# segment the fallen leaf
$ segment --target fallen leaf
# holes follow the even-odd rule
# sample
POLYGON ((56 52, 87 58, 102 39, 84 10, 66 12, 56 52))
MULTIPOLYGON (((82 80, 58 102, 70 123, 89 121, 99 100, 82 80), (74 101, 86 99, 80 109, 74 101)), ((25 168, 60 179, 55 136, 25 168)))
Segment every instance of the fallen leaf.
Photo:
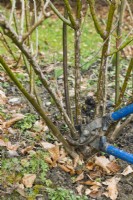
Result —
POLYGON ((75 170, 74 167, 68 164, 65 166, 70 170, 70 174, 73 175, 75 174, 75 170))
POLYGON ((10 141, 8 142, 6 142, 6 146, 8 150, 16 151, 18 149, 19 145, 20 144, 16 144, 12 145, 10 141))
POLYGON ((40 142, 40 143, 43 147, 46 151, 47 150, 51 148, 55 147, 55 145, 47 142, 42 142, 44 141, 40 142))
POLYGON ((102 193, 101 191, 96 191, 94 190, 90 192, 89 195, 90 197, 95 198, 101 197, 102 193))
POLYGON ((21 196, 26 197, 26 194, 24 190, 24 185, 22 184, 18 184, 17 188, 16 189, 16 190, 21 196))
POLYGON ((85 195, 89 195, 91 192, 91 190, 90 189, 86 189, 85 191, 85 195))
POLYGON ((0 141, 0 146, 6 146, 6 144, 1 138, 0 141))
POLYGON ((131 166, 129 164, 121 174, 125 176, 133 172, 133 170, 131 166))
POLYGON ((81 182, 79 183, 86 185, 90 185, 95 186, 93 185, 102 186, 101 183, 95 181, 87 180, 89 181, 81 182))
POLYGON ((22 182, 26 188, 31 188, 32 187, 34 182, 36 178, 36 175, 34 174, 25 174, 23 178, 22 177, 22 182))
POLYGON ((3 123, 3 127, 6 128, 8 128, 18 121, 24 118, 25 116, 22 114, 15 114, 17 115, 13 118, 3 123))
POLYGON ((76 187, 76 189, 79 195, 82 196, 82 193, 83 185, 80 185, 76 187))
POLYGON ((93 170, 94 166, 94 163, 93 162, 89 162, 86 164, 86 168, 89 170, 93 170))
POLYGON ((80 181, 84 179, 84 172, 83 172, 76 178, 75 182, 76 182, 80 181))
POLYGON ((10 150, 6 153, 9 155, 7 156, 11 158, 14 157, 18 157, 20 155, 14 150, 10 150))
POLYGON ((108 166, 109 162, 110 163, 109 159, 108 159, 104 156, 97 157, 96 155, 95 160, 95 164, 103 168, 103 170, 104 170, 108 173, 110 173, 110 171, 107 166, 108 166))
POLYGON ((1 89, 0 91, 0 105, 4 105, 6 103, 7 99, 6 95, 5 94, 1 89))
POLYGON ((45 157, 44 159, 47 163, 52 165, 53 162, 51 158, 49 157, 45 157))
POLYGON ((94 179, 102 176, 103 173, 99 170, 95 170, 97 171, 93 171, 89 172, 89 177, 90 175, 89 179, 91 176, 91 179, 94 179))
POLYGON ((30 151, 34 148, 33 146, 29 146, 21 150, 21 153, 24 154, 30 151))
POLYGON ((101 186, 102 185, 94 185, 89 188, 95 191, 98 191, 101 186))
MULTIPOLYGON (((107 189, 108 193, 108 198, 109 196, 111 200, 116 200, 118 195, 117 185, 120 179, 121 178, 115 177, 112 178, 107 180, 108 181, 103 182, 103 184, 108 185, 107 189)), ((106 194, 107 196, 107 193, 106 194)))
POLYGON ((107 166, 107 167, 111 172, 115 173, 119 171, 120 170, 120 166, 114 161, 110 162, 107 166))
POLYGON ((55 146, 55 147, 48 149, 49 152, 53 161, 53 164, 52 164, 54 168, 56 165, 58 164, 56 164, 58 160, 60 157, 59 146, 55 146))
POLYGON ((58 165, 63 171, 68 172, 70 172, 70 168, 69 170, 66 166, 60 164, 58 165))

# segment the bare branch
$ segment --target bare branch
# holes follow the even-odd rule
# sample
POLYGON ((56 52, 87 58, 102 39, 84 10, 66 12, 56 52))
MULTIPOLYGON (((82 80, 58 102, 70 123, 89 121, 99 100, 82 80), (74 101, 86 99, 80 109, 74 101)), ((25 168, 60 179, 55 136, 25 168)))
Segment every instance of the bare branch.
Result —
POLYGON ((62 135, 59 130, 47 116, 46 113, 42 107, 40 107, 33 96, 29 94, 18 80, 14 74, 5 62, 2 57, 1 55, 0 58, 0 62, 9 76, 19 89, 27 99, 32 105, 38 113, 43 119, 46 123, 49 128, 52 132, 55 137, 63 144, 67 152, 74 158, 78 155, 73 151, 73 150, 69 144, 67 142, 62 135))
POLYGON ((56 105, 64 119, 70 130, 73 134, 77 135, 77 133, 68 116, 57 96, 53 90, 53 89, 50 85, 49 81, 47 81, 47 80, 43 74, 36 60, 32 55, 28 48, 27 48, 25 44, 22 43, 22 39, 16 35, 16 34, 12 28, 11 28, 6 20, 3 15, 0 15, 0 25, 4 32, 16 45, 22 52, 26 57, 29 62, 33 68, 35 72, 39 77, 43 85, 47 90, 53 99, 56 105))
POLYGON ((73 28, 73 27, 70 21, 67 19, 62 15, 61 14, 56 8, 50 0, 49 4, 54 13, 65 23, 72 28, 73 28))

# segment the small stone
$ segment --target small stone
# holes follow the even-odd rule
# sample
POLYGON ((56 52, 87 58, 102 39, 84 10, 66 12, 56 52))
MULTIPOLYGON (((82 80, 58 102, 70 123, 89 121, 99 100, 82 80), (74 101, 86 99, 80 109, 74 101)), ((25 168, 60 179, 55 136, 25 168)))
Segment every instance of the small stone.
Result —
POLYGON ((51 104, 51 102, 46 102, 45 104, 46 106, 50 106, 51 104))
POLYGON ((12 150, 10 150, 7 152, 7 156, 10 158, 14 157, 18 157, 19 155, 16 151, 12 150))
POLYGON ((21 99, 16 97, 9 99, 8 103, 13 104, 11 105, 16 105, 21 103, 21 99))

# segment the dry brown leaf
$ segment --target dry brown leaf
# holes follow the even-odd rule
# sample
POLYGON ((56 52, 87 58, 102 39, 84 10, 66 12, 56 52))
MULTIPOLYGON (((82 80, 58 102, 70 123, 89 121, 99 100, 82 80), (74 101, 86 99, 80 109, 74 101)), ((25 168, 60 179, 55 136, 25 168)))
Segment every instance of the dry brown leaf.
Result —
POLYGON ((26 188, 31 188, 32 187, 34 182, 36 178, 36 174, 25 174, 23 178, 22 177, 22 182, 26 188))
POLYGON ((89 178, 94 179, 100 177, 101 177, 102 173, 100 170, 95 170, 97 171, 93 171, 89 172, 89 178))
POLYGON ((6 142, 4 142, 1 138, 0 141, 0 146, 4 146, 7 147, 8 150, 11 150, 16 151, 18 149, 19 145, 19 144, 12 145, 10 141, 6 142))
POLYGON ((6 95, 5 94, 1 89, 0 91, 0 105, 4 105, 6 103, 7 99, 6 95))
POLYGON ((65 161, 67 154, 64 149, 65 148, 61 148, 60 151, 60 157, 58 161, 60 163, 65 163, 65 161))
POLYGON ((76 168, 80 160, 79 156, 76 156, 74 159, 74 168, 76 168))
POLYGON ((68 164, 66 166, 69 170, 70 168, 70 174, 73 175, 75 174, 75 170, 74 167, 68 164))
POLYGON ((47 163, 52 165, 53 162, 51 158, 49 157, 45 157, 44 159, 47 163))
POLYGON ((94 185, 89 188, 95 191, 98 191, 101 186, 102 185, 94 185))
POLYGON ((110 171, 107 166, 108 166, 109 162, 110 163, 109 159, 108 159, 104 156, 97 157, 96 155, 95 160, 95 164, 103 168, 103 170, 104 170, 108 173, 110 173, 110 171))
POLYGON ((133 172, 133 170, 131 166, 129 164, 121 174, 125 176, 133 172))
POLYGON ((21 196, 26 197, 26 194, 24 190, 24 185, 22 184, 18 184, 16 190, 21 196))
POLYGON ((120 166, 114 161, 110 162, 107 166, 107 167, 111 172, 115 173, 119 171, 120 170, 120 166))
POLYGON ((91 190, 90 189, 86 189, 85 191, 85 195, 89 195, 91 192, 91 190))
POLYGON ((44 141, 40 142, 40 143, 43 147, 46 151, 47 150, 51 148, 55 147, 55 145, 47 142, 42 142, 44 141))
POLYGON ((79 182, 85 185, 92 185, 92 186, 96 185, 100 187, 101 185, 102 187, 101 183, 94 181, 89 180, 84 182, 79 182))
POLYGON ((76 187, 76 189, 79 195, 81 196, 82 194, 83 185, 80 185, 76 187))
POLYGON ((80 181, 84 179, 84 172, 83 172, 76 178, 75 182, 76 182, 80 181))
POLYGON ((63 171, 68 172, 70 172, 70 168, 69 170, 66 166, 60 164, 58 165, 63 171))
POLYGON ((53 161, 53 165, 52 163, 53 167, 58 165, 56 164, 58 160, 60 157, 59 146, 55 146, 55 147, 48 149, 49 152, 53 161))
POLYGON ((16 151, 18 149, 19 145, 20 144, 16 144, 12 145, 10 141, 8 142, 6 142, 6 146, 8 150, 11 150, 16 151))
POLYGON ((94 163, 93 162, 89 162, 86 164, 86 168, 89 170, 93 170, 94 166, 94 163))
POLYGON ((96 191, 94 190, 90 192, 89 195, 90 197, 95 198, 101 197, 102 193, 101 191, 96 191))
POLYGON ((33 146, 29 146, 21 150, 21 153, 24 154, 30 151, 34 148, 33 146))
POLYGON ((15 114, 17 115, 13 118, 3 123, 3 127, 6 128, 8 128, 18 121, 24 118, 25 116, 22 114, 15 114))
MULTIPOLYGON (((112 177, 114 178, 109 179, 102 184, 108 185, 107 189, 108 193, 108 198, 109 196, 111 200, 116 200, 118 195, 117 185, 120 179, 121 178, 116 177, 112 177)), ((106 194, 107 196, 107 193, 106 194)))
POLYGON ((1 138, 0 141, 0 146, 6 146, 6 144, 1 138))

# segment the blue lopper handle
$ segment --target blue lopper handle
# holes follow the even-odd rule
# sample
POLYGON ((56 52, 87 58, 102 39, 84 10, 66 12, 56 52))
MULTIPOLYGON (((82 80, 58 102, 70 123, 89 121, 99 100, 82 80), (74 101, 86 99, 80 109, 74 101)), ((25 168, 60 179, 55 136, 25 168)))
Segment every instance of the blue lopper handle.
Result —
POLYGON ((131 154, 115 147, 114 146, 107 143, 105 145, 104 152, 105 152, 112 155, 125 161, 131 164, 133 164, 133 154, 131 154))
POLYGON ((122 118, 127 116, 128 115, 132 114, 133 112, 133 104, 129 104, 131 105, 125 106, 125 107, 118 110, 112 113, 111 116, 112 120, 116 121, 122 119, 122 118))

